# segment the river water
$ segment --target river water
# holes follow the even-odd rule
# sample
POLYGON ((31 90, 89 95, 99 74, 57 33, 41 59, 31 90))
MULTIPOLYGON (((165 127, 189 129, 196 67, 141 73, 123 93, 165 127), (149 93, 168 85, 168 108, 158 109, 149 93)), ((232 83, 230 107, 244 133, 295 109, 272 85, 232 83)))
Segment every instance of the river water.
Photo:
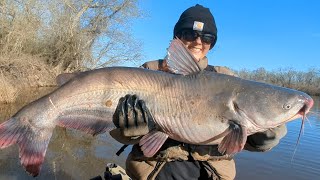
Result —
MULTIPOLYGON (((244 151, 236 155, 235 160, 236 160, 237 174, 236 179, 242 180, 251 179, 257 179, 261 180, 266 179, 278 180, 287 179, 297 179, 302 180, 319 179, 320 175, 320 116, 319 97, 314 97, 315 104, 312 110, 315 114, 308 114, 309 122, 305 122, 304 133, 301 138, 299 144, 296 146, 301 123, 299 120, 288 123, 288 133, 281 141, 279 145, 268 152, 260 153, 250 152, 244 151)), ((124 167, 126 157, 130 150, 128 147, 120 156, 116 156, 116 152, 123 146, 106 134, 99 135, 95 137, 73 130, 68 130, 57 127, 54 131, 46 154, 45 161, 43 165, 39 176, 35 178, 41 180, 62 180, 66 179, 71 180, 89 179, 99 175, 103 176, 106 164, 111 162, 116 163, 124 167)), ((30 176, 26 173, 20 163, 18 155, 18 147, 15 145, 8 148, 0 150, 0 180, 4 179, 6 180, 35 179, 30 176)), ((11 116, 20 108, 28 102, 22 101, 14 104, 0 104, 0 123, 11 116)), ((28 99, 29 101, 46 92, 41 92, 28 99)))
POLYGON ((302 121, 298 120, 287 123, 288 134, 280 141, 280 144, 268 152, 260 153, 256 153, 244 151, 240 153, 236 156, 237 179, 240 180, 252 179, 267 180, 282 180, 286 179, 295 180, 293 179, 302 180, 311 180, 320 179, 320 109, 319 105, 320 97, 313 97, 315 103, 311 111, 314 113, 309 113, 308 118, 310 120, 305 122, 303 133, 298 144, 296 146, 302 121))

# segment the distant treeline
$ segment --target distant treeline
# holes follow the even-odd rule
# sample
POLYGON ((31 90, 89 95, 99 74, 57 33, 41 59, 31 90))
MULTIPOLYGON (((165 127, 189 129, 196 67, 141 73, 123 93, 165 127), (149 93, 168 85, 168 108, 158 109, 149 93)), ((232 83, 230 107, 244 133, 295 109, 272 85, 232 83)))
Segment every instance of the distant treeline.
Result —
POLYGON ((236 71, 239 77, 246 79, 264 82, 284 87, 286 87, 302 91, 307 93, 310 95, 319 96, 320 94, 320 70, 315 68, 312 68, 307 71, 299 71, 295 70, 292 68, 281 68, 277 70, 269 71, 263 68, 259 68, 256 70, 248 70, 244 69, 239 71, 236 71))

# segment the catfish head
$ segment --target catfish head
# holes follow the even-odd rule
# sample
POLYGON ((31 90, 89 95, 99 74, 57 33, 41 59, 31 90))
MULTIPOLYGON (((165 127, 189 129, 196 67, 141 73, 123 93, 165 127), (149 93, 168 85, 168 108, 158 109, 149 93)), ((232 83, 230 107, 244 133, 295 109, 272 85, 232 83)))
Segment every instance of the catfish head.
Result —
POLYGON ((239 87, 233 92, 233 97, 231 103, 233 107, 235 113, 238 114, 240 121, 246 121, 246 126, 248 135, 257 132, 262 131, 279 126, 295 119, 303 117, 307 114, 313 105, 313 99, 308 95, 306 93, 290 89, 253 81, 243 81, 239 87))

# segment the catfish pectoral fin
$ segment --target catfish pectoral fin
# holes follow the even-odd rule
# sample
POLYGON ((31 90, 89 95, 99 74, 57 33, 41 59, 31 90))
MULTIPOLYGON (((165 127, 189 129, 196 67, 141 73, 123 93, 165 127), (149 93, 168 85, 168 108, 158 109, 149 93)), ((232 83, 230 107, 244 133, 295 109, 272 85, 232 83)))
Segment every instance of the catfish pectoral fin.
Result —
POLYGON ((147 157, 151 157, 155 154, 157 153, 157 152, 161 147, 167 139, 168 137, 168 135, 162 132, 155 130, 154 130, 142 137, 142 138, 139 143, 140 147, 141 145, 141 150, 142 150, 144 155, 147 157))
POLYGON ((229 128, 229 133, 225 136, 221 142, 218 147, 218 151, 223 154, 230 154, 228 155, 234 154, 239 152, 243 149, 246 142, 247 137, 246 128, 243 126, 236 124, 238 123, 232 122, 231 121, 229 128))

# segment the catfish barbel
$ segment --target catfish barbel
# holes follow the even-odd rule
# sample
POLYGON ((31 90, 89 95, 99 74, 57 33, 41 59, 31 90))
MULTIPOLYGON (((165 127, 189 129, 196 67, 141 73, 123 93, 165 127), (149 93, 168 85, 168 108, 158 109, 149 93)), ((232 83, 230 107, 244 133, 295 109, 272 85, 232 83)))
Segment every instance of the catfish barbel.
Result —
POLYGON ((168 52, 167 61, 170 68, 175 74, 138 68, 120 67, 110 67, 79 73, 75 76, 65 81, 63 85, 45 96, 25 106, 9 119, 0 125, 0 147, 4 148, 18 143, 20 160, 27 172, 34 176, 38 176, 54 128, 58 126, 75 129, 94 135, 109 131, 116 128, 112 121, 112 117, 120 98, 128 94, 136 94, 140 99, 144 100, 153 117, 156 128, 142 137, 139 143, 145 155, 150 157, 156 153, 168 137, 183 142, 192 144, 207 145, 219 144, 219 152, 227 154, 233 154, 242 151, 248 135, 276 127, 289 121, 306 115, 314 103, 312 98, 303 92, 253 81, 246 80, 236 77, 205 71, 201 71, 193 57, 185 47, 180 40, 176 39, 171 42, 168 52))

